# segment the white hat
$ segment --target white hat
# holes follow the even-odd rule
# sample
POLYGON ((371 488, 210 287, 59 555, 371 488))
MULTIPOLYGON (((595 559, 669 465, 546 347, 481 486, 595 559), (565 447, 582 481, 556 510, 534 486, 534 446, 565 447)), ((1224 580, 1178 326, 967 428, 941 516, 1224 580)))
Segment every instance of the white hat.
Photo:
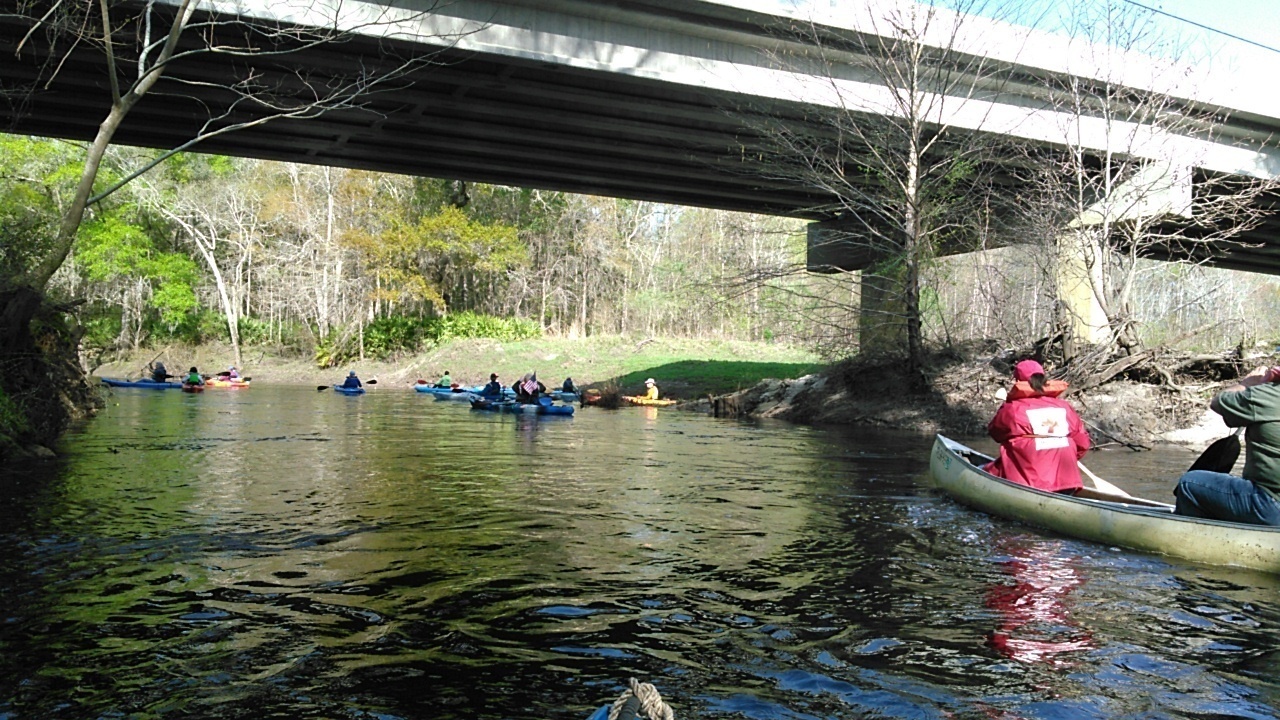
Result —
POLYGON ((646 379, 645 384, 654 384, 655 382, 653 378, 650 378, 646 379))

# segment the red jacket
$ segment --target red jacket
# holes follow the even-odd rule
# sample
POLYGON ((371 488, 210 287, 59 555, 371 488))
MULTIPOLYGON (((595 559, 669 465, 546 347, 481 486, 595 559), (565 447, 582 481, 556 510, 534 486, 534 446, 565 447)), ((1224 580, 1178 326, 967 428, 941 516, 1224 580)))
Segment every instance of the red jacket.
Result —
POLYGON ((1081 420, 1069 403, 1057 397, 1068 388, 1065 382, 1048 380, 1042 392, 1037 392, 1025 381, 1016 382, 1006 399, 988 426, 989 435, 1001 445, 998 458, 983 469, 988 472, 1015 482, 1051 492, 1080 489, 1083 485, 1077 463, 1090 447, 1090 439, 1081 420))

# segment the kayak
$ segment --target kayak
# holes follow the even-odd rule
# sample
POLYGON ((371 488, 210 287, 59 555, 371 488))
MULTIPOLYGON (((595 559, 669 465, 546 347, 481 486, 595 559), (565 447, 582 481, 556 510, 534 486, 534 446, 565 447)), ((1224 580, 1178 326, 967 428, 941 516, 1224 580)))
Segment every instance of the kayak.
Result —
POLYGON ((205 386, 209 388, 246 389, 250 388, 250 381, 247 379, 230 379, 222 377, 212 377, 205 380, 205 386))
POLYGON ((931 454, 930 470, 937 487, 961 503, 986 513, 1088 541, 1162 554, 1204 564, 1236 566, 1280 574, 1280 528, 1174 515, 1172 504, 1086 487, 1073 496, 1043 491, 993 476, 980 468, 993 459, 938 434, 931 454))
POLYGON ((448 387, 440 387, 428 384, 414 384, 415 391, 436 395, 455 395, 453 394, 465 395, 470 392, 479 392, 480 388, 468 388, 460 387, 456 388, 448 387))
POLYGON ((651 399, 641 396, 623 396, 623 400, 631 405, 644 406, 669 406, 677 404, 678 401, 667 399, 651 399))
POLYGON ((575 413, 572 405, 538 404, 527 404, 515 403, 519 410, 515 411, 526 414, 547 415, 571 416, 575 413))
POLYGON ((472 409, 494 412, 506 412, 515 414, 553 415, 572 416, 574 412, 573 406, 535 403, 521 403, 510 401, 497 401, 475 397, 471 402, 472 409))
POLYGON ((568 403, 577 402, 579 399, 579 395, 574 392, 566 392, 558 390, 549 393, 552 398, 559 401, 568 403))
POLYGON ((179 389, 183 386, 179 383, 163 381, 159 382, 149 379, 127 380, 108 378, 101 378, 102 383, 112 387, 127 387, 157 389, 179 389))
POLYGON ((204 385, 189 383, 182 383, 181 388, 182 392, 187 393, 200 393, 204 391, 204 385))
POLYGON ((488 399, 473 396, 470 402, 472 409, 493 412, 513 412, 512 407, 517 404, 511 401, 488 399))
POLYGON ((363 394, 367 391, 362 387, 349 388, 335 385, 332 388, 335 392, 346 395, 358 395, 363 394))
POLYGON ((473 393, 466 391, 452 393, 438 393, 434 394, 434 399, 438 401, 469 401, 475 396, 473 393))

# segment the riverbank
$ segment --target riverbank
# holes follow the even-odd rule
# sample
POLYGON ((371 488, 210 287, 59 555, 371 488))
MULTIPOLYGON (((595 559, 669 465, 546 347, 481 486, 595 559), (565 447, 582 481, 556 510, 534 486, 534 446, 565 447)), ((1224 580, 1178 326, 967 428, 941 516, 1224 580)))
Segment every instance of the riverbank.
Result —
MULTIPOLYGON (((911 394, 900 363, 846 361, 809 376, 784 380, 767 380, 750 389, 702 403, 700 409, 719 415, 781 419, 800 423, 869 426, 928 434, 941 433, 958 437, 985 437, 987 423, 997 410, 1011 381, 1007 360, 982 353, 967 355, 956 351, 932 359, 926 367, 929 391, 911 394)), ((1098 448, 1113 446, 1141 450, 1160 443, 1202 447, 1230 432, 1219 416, 1208 409, 1210 397, 1225 383, 1184 376, 1174 385, 1119 379, 1083 392, 1070 392, 1067 397, 1078 410, 1098 448)), ((1275 364, 1277 359, 1258 357, 1253 364, 1275 364)))

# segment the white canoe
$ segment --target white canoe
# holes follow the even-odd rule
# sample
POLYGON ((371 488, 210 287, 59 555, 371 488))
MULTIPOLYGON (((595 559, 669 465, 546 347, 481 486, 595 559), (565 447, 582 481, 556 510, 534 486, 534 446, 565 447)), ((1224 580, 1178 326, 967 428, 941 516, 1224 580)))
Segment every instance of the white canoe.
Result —
POLYGON ((1280 574, 1280 528, 1175 516, 1170 505, 1140 498, 1111 494, 1087 488, 1074 496, 1051 493, 1001 479, 978 468, 992 459, 944 436, 937 435, 929 464, 936 485, 956 500, 975 509, 1079 539, 1168 555, 1203 564, 1237 566, 1280 574))

